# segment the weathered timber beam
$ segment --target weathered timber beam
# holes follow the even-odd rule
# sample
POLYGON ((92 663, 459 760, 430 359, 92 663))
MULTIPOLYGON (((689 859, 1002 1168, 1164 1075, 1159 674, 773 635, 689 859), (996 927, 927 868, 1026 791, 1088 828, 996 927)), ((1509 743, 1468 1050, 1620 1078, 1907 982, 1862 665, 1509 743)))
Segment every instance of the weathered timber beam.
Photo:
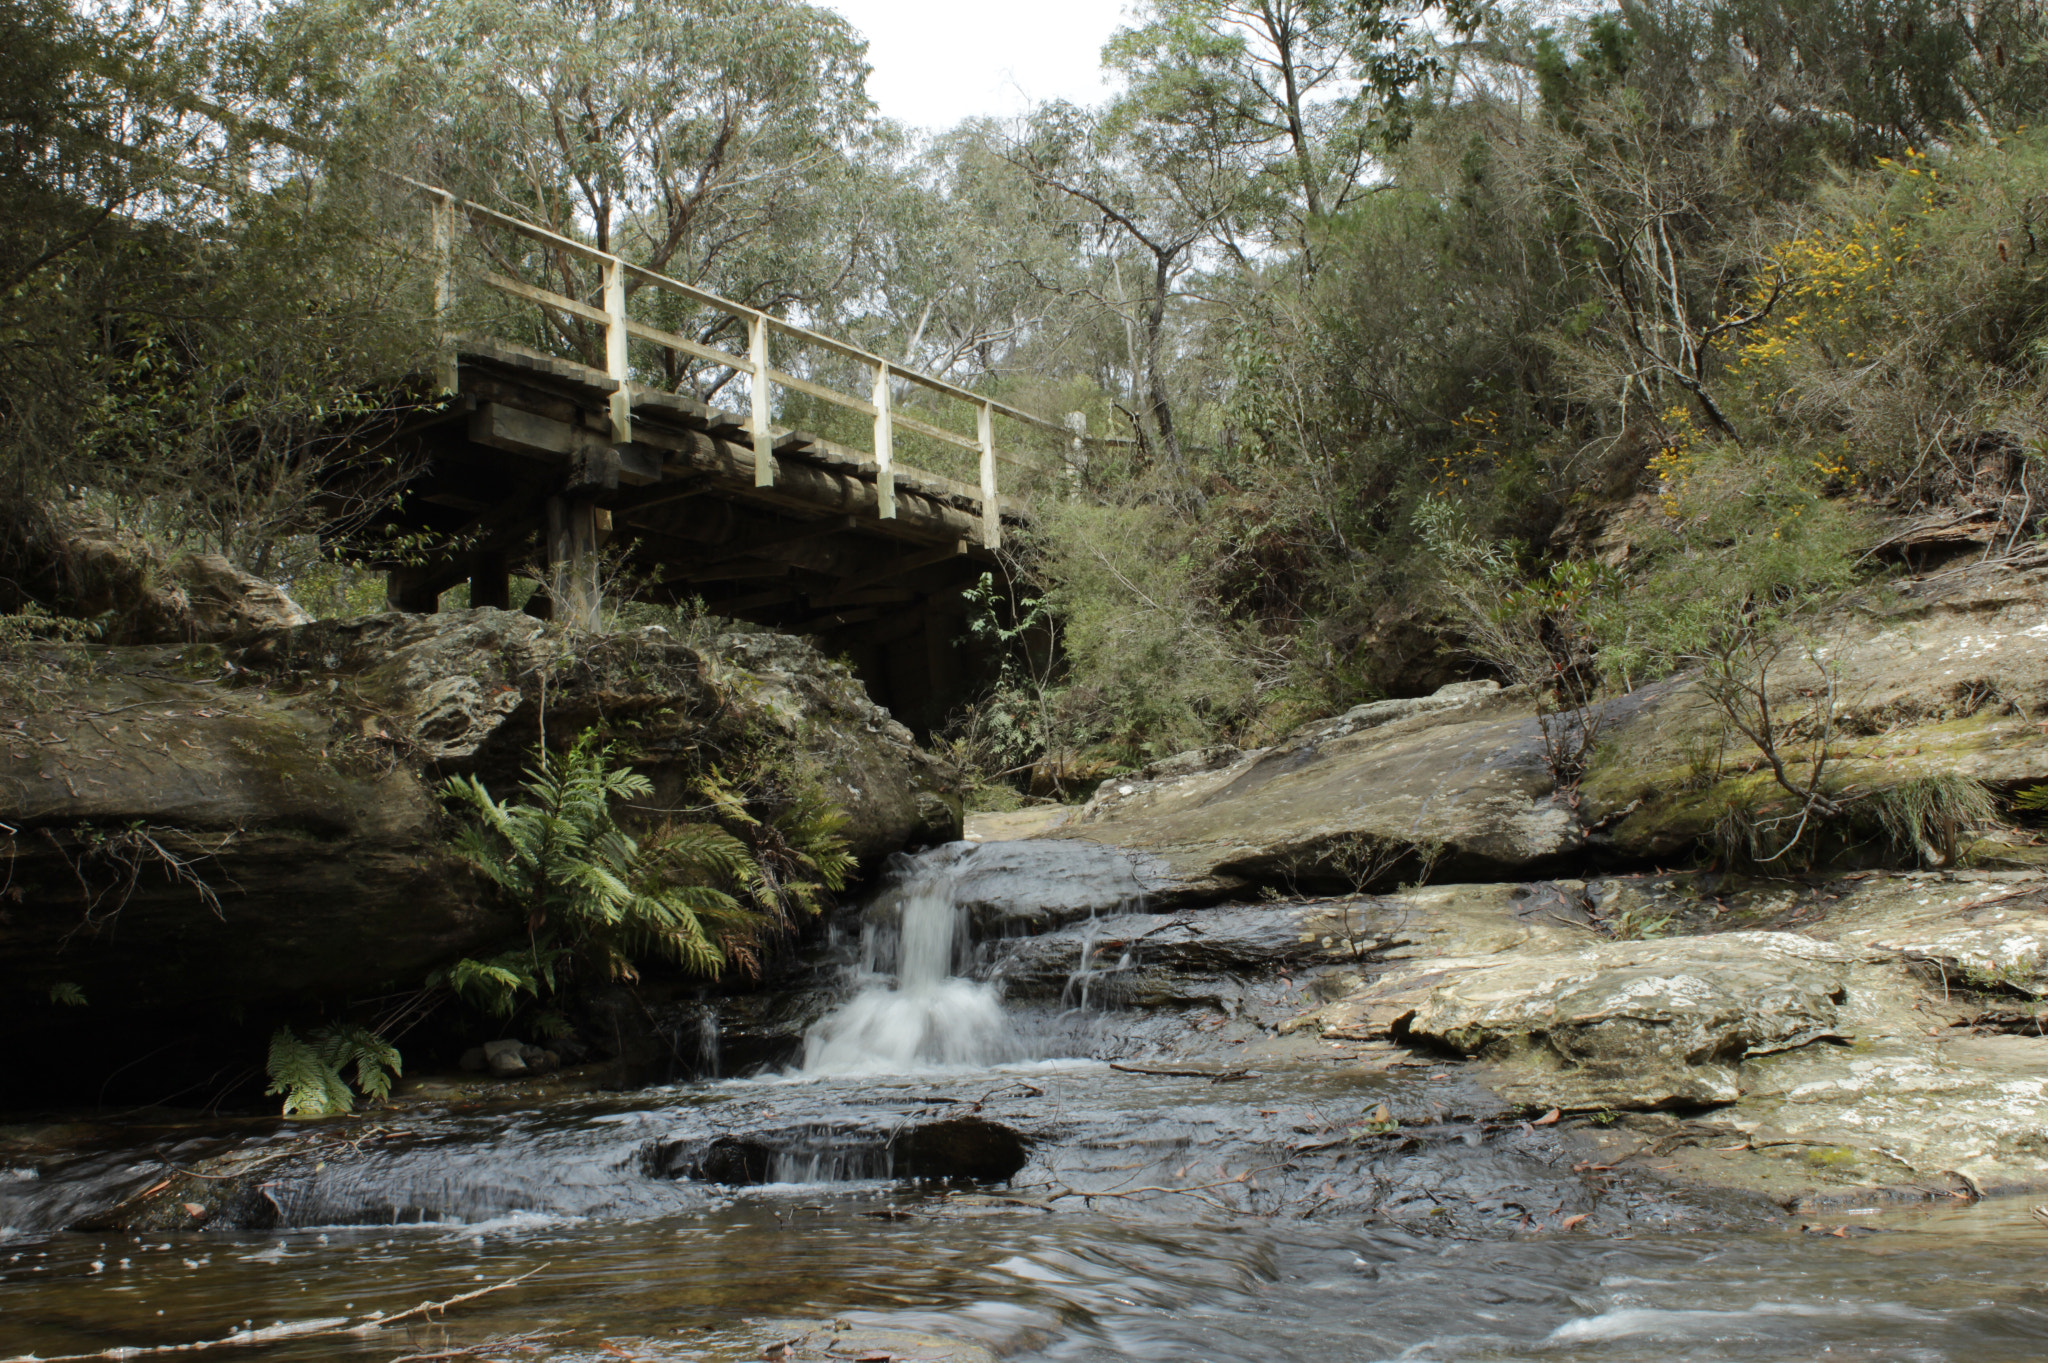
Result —
POLYGON ((707 607, 715 611, 726 613, 760 609, 795 602, 800 595, 795 589, 777 589, 741 596, 707 601, 707 607))
POLYGON ((712 481, 708 476, 698 475, 676 480, 663 482, 605 496, 600 503, 609 508, 618 519, 631 523, 641 513, 699 495, 711 489, 712 481))
POLYGON ((922 539, 971 540, 978 532, 979 518, 904 489, 898 490, 896 519, 891 523, 880 522, 878 493, 874 482, 793 459, 773 456, 776 465, 772 487, 755 486, 753 449, 692 430, 641 430, 642 442, 663 445, 675 456, 669 464, 711 474, 722 490, 744 500, 813 512, 833 512, 858 518, 866 529, 897 536, 909 534, 922 539))
POLYGON ((662 589, 678 589, 698 583, 721 581, 741 581, 785 577, 792 573, 792 566, 786 563, 755 560, 734 562, 721 567, 692 568, 669 578, 659 584, 662 589))

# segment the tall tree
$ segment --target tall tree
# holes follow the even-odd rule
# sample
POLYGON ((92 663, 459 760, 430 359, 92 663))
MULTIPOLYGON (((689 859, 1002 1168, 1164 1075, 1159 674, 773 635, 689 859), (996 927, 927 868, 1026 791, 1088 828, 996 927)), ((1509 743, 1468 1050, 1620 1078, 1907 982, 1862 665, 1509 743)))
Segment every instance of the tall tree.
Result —
MULTIPOLYGON (((395 111, 416 136, 415 173, 463 195, 668 274, 766 309, 825 308, 865 242, 860 178, 887 158, 865 90, 865 43, 838 14, 795 0, 438 0, 417 4, 375 0, 305 0, 277 20, 280 31, 349 44, 359 104, 395 111)), ((527 245, 492 242, 500 270, 538 262, 573 297, 589 291, 572 256, 558 251, 537 262, 520 258, 527 245)), ((677 313, 649 319, 712 340, 730 320, 677 313)), ((573 318, 556 317, 553 324, 571 343, 594 348, 593 335, 573 318)))

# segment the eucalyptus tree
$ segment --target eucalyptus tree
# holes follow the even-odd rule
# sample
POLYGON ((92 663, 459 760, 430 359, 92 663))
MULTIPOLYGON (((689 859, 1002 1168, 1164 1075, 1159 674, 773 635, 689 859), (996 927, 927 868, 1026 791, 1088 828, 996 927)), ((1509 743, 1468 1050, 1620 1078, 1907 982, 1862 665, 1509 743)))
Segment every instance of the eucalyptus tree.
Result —
MULTIPOLYGON (((863 218, 864 178, 891 159, 865 90, 865 42, 838 14, 797 0, 404 0, 304 0, 276 20, 282 34, 316 33, 349 49, 356 102, 408 125, 415 173, 465 197, 765 310, 827 309, 855 270, 872 224, 863 218)), ((485 237, 497 268, 539 267, 572 296, 589 292, 572 255, 485 237)), ((650 319, 711 340, 730 319, 649 313, 650 319)), ((571 345, 592 345, 579 322, 556 316, 552 324, 571 345)))
POLYGON ((1204 265, 1207 247, 1243 258, 1242 240, 1257 187, 1242 168, 1221 118, 1203 134, 1184 122, 1164 126, 1131 101, 1118 101, 1098 113, 1059 103, 1038 109, 1004 155, 1052 200, 1063 200, 1085 234, 1080 243, 1093 259, 1095 296, 1125 327, 1130 355, 1131 391, 1150 425, 1137 433, 1153 439, 1184 496, 1197 503, 1202 499, 1190 476, 1177 427, 1168 378, 1169 311, 1189 274, 1204 265), (1134 266, 1126 281, 1125 261, 1134 266))
POLYGON ((1405 101, 1418 87, 1445 74, 1436 31, 1469 36, 1486 17, 1483 0, 1149 0, 1137 24, 1119 31, 1104 48, 1104 62, 1126 80, 1125 115, 1154 124, 1161 138, 1178 138, 1233 159, 1253 190, 1255 232, 1267 243, 1288 246, 1312 269, 1314 224, 1347 209, 1371 177, 1375 150, 1406 133, 1405 101))
MULTIPOLYGON (((0 124, 0 196, 9 216, 0 247, 0 519, 17 547, 56 532, 41 511, 49 497, 81 498, 157 533, 261 567, 278 540, 330 517, 365 514, 365 502, 320 501, 323 472, 343 430, 375 424, 369 379, 402 364, 418 330, 404 300, 417 292, 375 234, 377 183, 355 174, 362 151, 344 136, 322 164, 291 148, 304 126, 297 86, 267 55, 243 16, 196 7, 88 6, 57 0, 0 2, 0 124), (277 140, 265 150, 254 147, 241 115, 258 113, 277 140)), ((62 598, 24 559, 0 570, 0 610, 29 597, 62 598)))

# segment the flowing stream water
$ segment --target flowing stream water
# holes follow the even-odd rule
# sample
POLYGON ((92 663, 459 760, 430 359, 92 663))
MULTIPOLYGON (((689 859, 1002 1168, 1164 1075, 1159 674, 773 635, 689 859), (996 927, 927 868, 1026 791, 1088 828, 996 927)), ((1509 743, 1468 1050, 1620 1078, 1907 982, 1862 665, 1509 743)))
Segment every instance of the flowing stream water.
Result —
POLYGON ((929 1070, 983 1067, 1021 1059, 1024 1049, 993 985, 956 974, 966 948, 966 919, 953 891, 963 871, 958 861, 918 866, 879 898, 863 925, 857 995, 816 1025, 806 1039, 802 1072, 811 1075, 899 1074, 929 1070))
MULTIPOLYGON (((331 1127, 309 1154, 302 1126, 278 1123, 86 1123, 0 1130, 0 1360, 170 1346, 246 1330, 352 1321, 536 1273, 439 1317, 364 1335, 274 1338, 233 1355, 285 1360, 473 1357, 584 1362, 757 1359, 785 1321, 835 1321, 932 1333, 1029 1360, 1460 1360, 1953 1363, 2016 1363, 2048 1355, 2048 1234, 2014 1201, 1833 1216, 1818 1235, 1752 1201, 1674 1193, 1649 1179, 1591 1191, 1547 1133, 1465 1116, 1479 1100, 1453 1077, 1273 1064, 1234 1084, 1114 1070, 1006 1010, 960 911, 958 853, 917 863, 872 905, 849 978, 809 1032, 799 1066, 747 1078, 525 1104, 443 1101, 331 1127), (273 1229, 109 1233, 59 1229, 225 1149, 272 1161, 250 1179, 249 1205, 275 1208, 273 1229), (1417 1135, 1378 1156, 1324 1138, 1337 1115, 1384 1105, 1417 1135)), ((1111 1038, 1140 1028, 1135 1014, 1098 1018, 1111 1038)))

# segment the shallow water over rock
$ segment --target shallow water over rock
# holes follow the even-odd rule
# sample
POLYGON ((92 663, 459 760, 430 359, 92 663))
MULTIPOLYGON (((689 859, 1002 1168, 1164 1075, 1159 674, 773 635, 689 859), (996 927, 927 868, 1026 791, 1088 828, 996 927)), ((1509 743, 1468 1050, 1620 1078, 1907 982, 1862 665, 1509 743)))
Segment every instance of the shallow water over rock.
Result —
MULTIPOLYGON (((1032 857, 954 847, 907 865, 870 908, 858 951, 818 977, 806 1065, 745 1078, 522 1102, 513 1089, 408 1104, 341 1122, 90 1123, 0 1130, 0 1354, 50 1357, 232 1338, 274 1359, 391 1358, 468 1349, 481 1358, 738 1360, 787 1343, 789 1359, 1300 1360, 1919 1360, 1988 1363, 2040 1357, 2048 1343, 2048 1287, 2031 1251, 2045 1233, 2018 1204, 1844 1214, 1804 1227, 1763 1195, 1683 1189, 1604 1154, 1600 1133, 1518 1109, 1454 1064, 1367 1065, 1348 1043, 1273 1034, 1274 1021, 1355 980, 1366 944, 1415 933, 1328 902, 1149 915, 1112 866, 1089 912, 1049 915, 1037 937, 994 932, 970 907, 998 879, 1029 900, 1032 857), (443 1314, 378 1325, 401 1309, 489 1288, 443 1314)), ((1090 898, 1059 856, 1065 898, 1090 898)))

